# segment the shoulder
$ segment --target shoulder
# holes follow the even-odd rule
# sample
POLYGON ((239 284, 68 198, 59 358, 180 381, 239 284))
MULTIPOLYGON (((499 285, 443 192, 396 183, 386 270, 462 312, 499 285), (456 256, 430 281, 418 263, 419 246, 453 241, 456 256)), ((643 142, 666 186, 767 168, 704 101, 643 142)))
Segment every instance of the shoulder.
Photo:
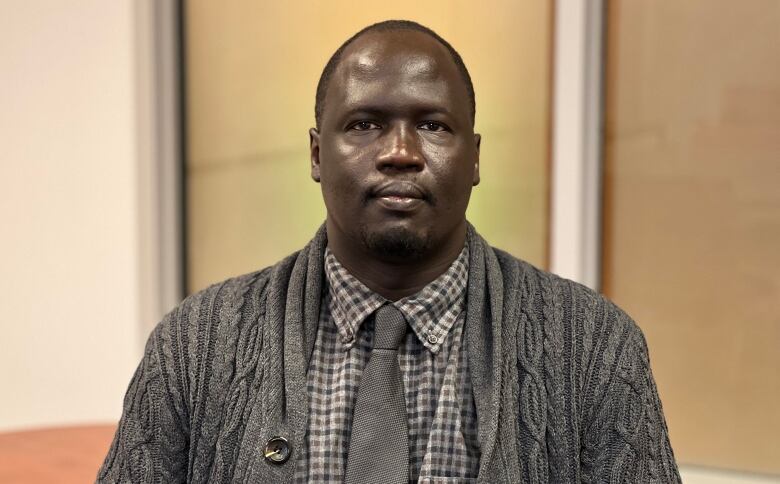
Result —
POLYGON ((578 396, 578 401, 583 405, 582 416, 588 419, 593 418, 606 394, 614 389, 627 388, 639 391, 641 382, 646 382, 650 373, 647 345, 641 329, 628 314, 606 297, 583 285, 540 269, 505 252, 495 250, 505 281, 504 323, 510 322, 515 332, 516 344, 513 348, 521 371, 536 375, 549 390, 578 396))
POLYGON ((262 325, 268 282, 274 266, 227 279, 211 285, 190 295, 163 317, 154 329, 147 343, 147 349, 152 349, 160 370, 168 381, 177 384, 171 386, 172 390, 182 395, 183 408, 192 402, 204 400, 202 381, 218 380, 227 374, 226 368, 232 368, 237 348, 253 348, 252 342, 257 338, 262 325))
POLYGON ((167 314, 155 328, 151 336, 167 352, 179 352, 179 357, 171 353, 170 358, 180 358, 194 363, 235 346, 240 338, 248 338, 257 331, 248 331, 248 326, 256 326, 261 323, 265 310, 269 281, 274 270, 281 263, 248 273, 229 278, 211 285, 188 296, 167 314))
POLYGON ((249 273, 238 275, 210 285, 186 297, 169 315, 176 317, 191 315, 196 315, 202 320, 205 310, 211 318, 223 319, 232 311, 241 310, 247 303, 256 304, 264 304, 264 298, 259 297, 267 292, 270 280, 274 273, 280 273, 288 276, 294 263, 300 252, 296 251, 272 265, 249 273))
POLYGON ((564 344, 573 343, 582 346, 585 351, 610 349, 610 353, 619 350, 646 353, 645 339, 640 328, 626 312, 605 296, 581 284, 541 269, 508 253, 498 249, 494 250, 504 276, 505 292, 511 300, 509 304, 518 304, 520 312, 525 318, 537 320, 546 330, 560 334, 564 344))
POLYGON ((186 319, 192 322, 205 319, 222 319, 230 313, 242 309, 247 302, 252 302, 252 298, 248 301, 247 295, 256 295, 264 291, 266 285, 273 267, 274 266, 233 277, 213 284, 186 297, 169 315, 174 319, 186 319))

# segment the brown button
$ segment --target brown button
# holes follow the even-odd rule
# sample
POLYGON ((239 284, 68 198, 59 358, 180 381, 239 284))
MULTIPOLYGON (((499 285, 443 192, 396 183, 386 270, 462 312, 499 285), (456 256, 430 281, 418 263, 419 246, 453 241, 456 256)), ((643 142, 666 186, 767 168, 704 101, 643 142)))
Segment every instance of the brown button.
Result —
POLYGON ((279 465, 287 461, 290 456, 290 447, 288 441, 282 437, 276 436, 268 440, 264 449, 264 458, 270 463, 279 465))

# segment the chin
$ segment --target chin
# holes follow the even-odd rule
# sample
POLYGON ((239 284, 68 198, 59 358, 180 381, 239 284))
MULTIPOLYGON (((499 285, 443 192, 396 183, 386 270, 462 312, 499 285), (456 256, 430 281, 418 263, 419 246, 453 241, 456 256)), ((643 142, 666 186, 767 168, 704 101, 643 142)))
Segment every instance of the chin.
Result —
POLYGON ((373 253, 382 258, 395 259, 420 259, 428 253, 431 247, 431 237, 426 231, 414 230, 408 227, 401 225, 375 228, 365 226, 361 228, 361 235, 364 245, 373 253))

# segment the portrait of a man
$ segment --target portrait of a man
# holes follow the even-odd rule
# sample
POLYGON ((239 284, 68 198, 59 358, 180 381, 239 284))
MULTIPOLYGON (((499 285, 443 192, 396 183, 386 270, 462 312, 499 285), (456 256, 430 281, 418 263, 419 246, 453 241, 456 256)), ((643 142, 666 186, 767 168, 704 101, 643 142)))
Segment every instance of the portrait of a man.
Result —
POLYGON ((679 482, 679 477, 642 332, 626 313, 592 290, 544 271, 490 245, 465 218, 471 192, 480 183, 480 135, 474 132, 476 104, 470 73, 455 48, 429 28, 411 21, 387 21, 368 26, 344 42, 324 66, 315 98, 315 127, 310 130, 310 177, 320 185, 327 214, 324 224, 304 248, 272 266, 219 283, 188 297, 155 328, 125 397, 123 417, 98 477, 99 482, 530 482, 679 482))
POLYGON ((608 0, 399 0, 372 4, 350 0, 260 1, 157 0, 5 0, 0 8, 0 143, 4 171, 0 180, 2 336, 0 347, 0 483, 256 483, 437 484, 450 483, 777 484, 780 480, 780 250, 780 64, 778 60, 778 0, 695 0, 656 2, 608 0))

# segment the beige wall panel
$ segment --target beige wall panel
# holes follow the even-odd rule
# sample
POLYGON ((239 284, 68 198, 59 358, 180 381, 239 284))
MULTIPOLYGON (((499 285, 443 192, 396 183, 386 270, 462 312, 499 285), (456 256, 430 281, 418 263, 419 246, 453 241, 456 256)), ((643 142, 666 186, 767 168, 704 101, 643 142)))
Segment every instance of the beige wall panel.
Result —
POLYGON ((473 77, 477 99, 477 130, 483 134, 481 164, 482 182, 473 195, 469 217, 492 243, 539 265, 544 265, 547 227, 547 171, 551 4, 548 0, 471 2, 463 0, 451 1, 372 3, 349 1, 310 1, 304 2, 195 0, 186 2, 188 163, 187 168, 188 209, 189 291, 196 290, 228 276, 266 266, 305 244, 325 217, 318 185, 309 179, 308 130, 313 124, 313 105, 317 80, 327 59, 345 39, 365 25, 391 18, 405 18, 419 21, 440 33, 460 51, 473 77))
MULTIPOLYGON (((143 297, 140 289, 144 279, 139 241, 146 222, 141 215, 140 142, 135 120, 144 119, 138 108, 138 79, 144 77, 145 52, 139 48, 136 34, 146 26, 136 15, 134 1, 79 0, 66 3, 56 0, 6 0, 0 3, 0 107, 0 219, 3 227, 0 252, 0 433, 25 428, 82 424, 88 422, 116 422, 122 411, 122 398, 139 360, 149 330, 142 330, 143 297)), ((8 453, 0 450, 0 475, 5 474, 8 453)), ((25 477, 36 474, 32 468, 25 477)))
POLYGON ((780 1, 687 0, 682 2, 615 1, 610 3, 607 79, 604 290, 635 318, 645 332, 676 455, 681 462, 780 474, 780 227, 780 1))

